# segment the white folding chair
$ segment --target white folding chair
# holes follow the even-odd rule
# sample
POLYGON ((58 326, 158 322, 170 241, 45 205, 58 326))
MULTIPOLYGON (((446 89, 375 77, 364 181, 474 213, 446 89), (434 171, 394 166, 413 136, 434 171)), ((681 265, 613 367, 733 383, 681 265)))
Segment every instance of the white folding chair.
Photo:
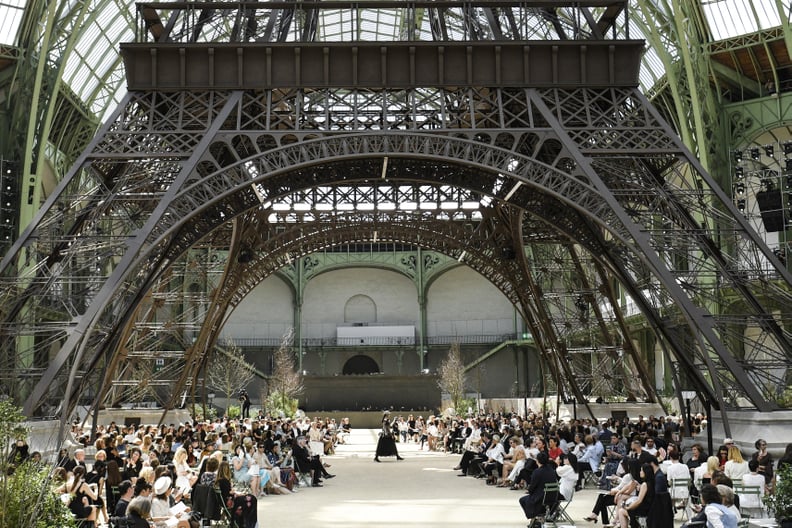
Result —
POLYGON ((669 493, 674 504, 675 512, 681 510, 682 513, 681 518, 683 521, 689 519, 689 515, 688 508, 689 508, 690 488, 691 478, 675 478, 670 480, 669 485, 669 493))
POLYGON ((765 514, 765 509, 763 503, 763 491, 761 486, 747 486, 736 482, 733 487, 735 494, 739 496, 740 511, 742 515, 754 517, 763 517, 765 514))

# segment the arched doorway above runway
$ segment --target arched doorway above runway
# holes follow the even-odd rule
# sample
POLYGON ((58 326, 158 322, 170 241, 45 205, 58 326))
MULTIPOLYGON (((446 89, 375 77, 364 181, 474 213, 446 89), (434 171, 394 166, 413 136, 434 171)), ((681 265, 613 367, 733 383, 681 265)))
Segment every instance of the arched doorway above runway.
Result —
POLYGON ((342 373, 345 375, 351 375, 374 374, 380 372, 380 368, 376 361, 370 357, 362 354, 354 356, 345 362, 342 373))

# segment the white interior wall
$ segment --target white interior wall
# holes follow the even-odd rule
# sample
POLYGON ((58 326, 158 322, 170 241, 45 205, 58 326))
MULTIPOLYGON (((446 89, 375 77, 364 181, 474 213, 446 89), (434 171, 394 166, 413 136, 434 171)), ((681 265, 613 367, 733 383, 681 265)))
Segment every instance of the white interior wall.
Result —
POLYGON ((309 281, 305 288, 302 312, 302 334, 305 338, 336 336, 336 326, 344 323, 344 308, 348 300, 355 295, 364 295, 372 299, 376 306, 377 324, 406 324, 417 325, 420 317, 416 288, 413 282, 406 277, 395 272, 373 268, 349 268, 321 274, 309 281))
MULTIPOLYGON (((344 308, 347 301, 355 295, 366 295, 376 303, 377 324, 408 324, 420 328, 420 316, 416 287, 411 280, 395 272, 373 268, 350 268, 321 274, 308 282, 305 289, 302 316, 302 334, 304 338, 335 337, 337 325, 344 324, 344 308)), ((428 336, 491 335, 514 333, 514 308, 506 298, 492 285, 470 268, 459 267, 446 272, 433 283, 427 293, 428 336)), ((278 277, 272 276, 256 287, 234 311, 223 331, 223 336, 235 338, 280 338, 293 323, 293 303, 291 289, 278 277)))
POLYGON ((428 292, 427 303, 428 336, 486 335, 498 334, 506 334, 514 332, 514 307, 500 291, 474 270, 464 266, 460 266, 445 273, 432 283, 428 292))
POLYGON ((231 315, 222 332, 224 337, 239 338, 280 338, 290 328, 294 326, 293 317, 293 297, 291 289, 282 279, 274 275, 267 278, 253 289, 237 307, 231 315))

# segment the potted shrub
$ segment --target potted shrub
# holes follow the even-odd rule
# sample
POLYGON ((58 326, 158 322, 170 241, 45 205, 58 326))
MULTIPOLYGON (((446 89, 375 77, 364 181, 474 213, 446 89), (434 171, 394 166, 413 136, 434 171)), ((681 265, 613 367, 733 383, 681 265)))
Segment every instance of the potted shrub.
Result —
POLYGON ((768 494, 765 498, 765 504, 772 513, 781 528, 792 528, 792 466, 786 465, 776 472, 776 482, 774 490, 772 494, 768 494))

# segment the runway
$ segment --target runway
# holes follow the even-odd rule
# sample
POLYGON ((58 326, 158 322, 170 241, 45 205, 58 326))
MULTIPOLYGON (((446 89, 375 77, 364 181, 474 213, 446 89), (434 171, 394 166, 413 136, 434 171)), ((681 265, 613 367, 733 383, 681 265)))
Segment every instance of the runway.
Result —
MULTIPOLYGON (((488 486, 481 479, 456 477, 460 473, 453 470, 461 455, 422 451, 413 443, 398 443, 399 452, 406 459, 383 458, 381 463, 373 462, 378 430, 354 429, 347 444, 338 446, 335 455, 322 457, 331 466, 328 470, 335 478, 324 481, 322 488, 299 488, 298 493, 262 497, 259 502, 259 527, 280 526, 315 528, 328 526, 353 528, 374 527, 473 527, 494 526, 500 528, 526 527, 527 522, 517 501, 524 492, 488 486)), ((592 523, 581 521, 590 512, 598 493, 596 489, 585 489, 575 495, 567 510, 578 527, 594 527, 592 523)))

